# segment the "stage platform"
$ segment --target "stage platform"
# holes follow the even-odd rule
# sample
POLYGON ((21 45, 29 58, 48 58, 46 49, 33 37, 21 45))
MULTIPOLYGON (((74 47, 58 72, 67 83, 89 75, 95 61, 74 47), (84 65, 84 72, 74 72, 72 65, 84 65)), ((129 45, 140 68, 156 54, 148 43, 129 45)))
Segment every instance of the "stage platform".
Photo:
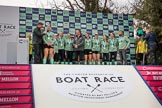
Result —
POLYGON ((148 66, 114 65, 59 65, 61 64, 49 65, 36 64, 30 65, 7 65, 2 64, 0 67, 0 108, 51 108, 55 107, 64 108, 87 108, 91 107, 96 108, 105 108, 109 107, 118 108, 152 108, 162 108, 162 66, 148 66))

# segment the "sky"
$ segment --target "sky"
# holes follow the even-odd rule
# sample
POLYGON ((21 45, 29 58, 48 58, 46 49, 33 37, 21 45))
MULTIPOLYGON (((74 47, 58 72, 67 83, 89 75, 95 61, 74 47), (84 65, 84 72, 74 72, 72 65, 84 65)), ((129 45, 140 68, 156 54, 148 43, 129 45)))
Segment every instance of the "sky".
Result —
MULTIPOLYGON (((12 6, 16 6, 29 7, 39 7, 40 3, 39 0, 0 0, 0 5, 12 6)), ((47 0, 41 0, 41 2, 45 5, 47 5, 47 0)), ((48 5, 46 8, 49 7, 48 5)))
MULTIPOLYGON (((41 7, 41 3, 43 3, 45 9, 46 8, 50 8, 51 6, 46 2, 49 0, 0 0, 0 5, 12 6, 16 6, 29 7, 39 7, 37 8, 41 7)), ((128 1, 128 0, 112 0, 115 2, 119 2, 120 1, 120 5, 125 5, 128 1)), ((58 3, 60 3, 65 0, 55 0, 57 4, 58 3)), ((129 1, 133 1, 134 0, 130 0, 129 1)))

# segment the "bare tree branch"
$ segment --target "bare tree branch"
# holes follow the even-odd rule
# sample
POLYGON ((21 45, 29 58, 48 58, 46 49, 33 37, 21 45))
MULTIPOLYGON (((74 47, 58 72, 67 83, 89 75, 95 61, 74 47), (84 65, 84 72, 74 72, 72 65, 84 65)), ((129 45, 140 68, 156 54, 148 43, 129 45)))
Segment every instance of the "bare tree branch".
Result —
MULTIPOLYGON (((49 1, 48 5, 50 5, 53 9, 66 10, 80 10, 92 12, 97 12, 114 13, 121 13, 130 14, 134 14, 139 13, 136 11, 140 11, 143 8, 141 8, 143 5, 143 1, 145 0, 128 0, 127 4, 126 4, 123 6, 122 6, 117 2, 115 2, 111 0, 65 0, 62 2, 56 2, 56 0, 47 0, 49 1)), ((39 3, 40 8, 41 7, 43 7, 46 6, 41 3, 39 3)), ((38 5, 38 0, 34 0, 36 1, 36 5, 38 5)), ((151 9, 150 10, 151 12, 151 9)))
POLYGON ((85 6, 85 0, 81 0, 81 1, 85 6))
POLYGON ((49 2, 49 3, 53 9, 63 10, 60 8, 61 7, 61 5, 57 5, 55 0, 54 0, 52 2, 49 2), (52 2, 54 2, 52 3, 52 2), (53 6, 54 5, 54 6, 53 6))
POLYGON ((85 11, 85 9, 81 6, 79 4, 77 0, 73 0, 75 1, 77 6, 81 9, 85 11))
POLYGON ((72 4, 70 0, 66 0, 69 4, 71 8, 71 10, 75 11, 73 10, 75 10, 73 5, 72 4))
POLYGON ((94 11, 96 11, 96 13, 99 9, 99 4, 98 6, 99 0, 96 0, 96 4, 95 2, 96 5, 94 11))
POLYGON ((103 10, 106 9, 107 5, 106 7, 107 3, 107 0, 105 0, 105 1, 104 5, 103 10))

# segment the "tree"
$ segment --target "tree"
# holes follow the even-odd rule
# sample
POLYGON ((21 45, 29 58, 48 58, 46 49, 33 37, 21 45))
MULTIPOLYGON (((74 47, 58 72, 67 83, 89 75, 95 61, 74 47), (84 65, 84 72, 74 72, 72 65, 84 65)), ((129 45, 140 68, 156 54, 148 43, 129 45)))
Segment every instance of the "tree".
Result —
MULTIPOLYGON (((154 32, 156 32, 156 34, 158 41, 160 45, 159 46, 161 46, 162 44, 162 0, 143 0, 143 2, 141 6, 141 7, 136 8, 135 13, 135 18, 146 22, 144 23, 146 27, 149 26, 151 27, 154 32)), ((157 50, 159 51, 159 56, 158 56, 160 61, 159 62, 161 65, 162 63, 162 54, 160 54, 162 52, 162 49, 161 47, 159 47, 161 50, 157 50)))
POLYGON ((144 0, 143 2, 143 6, 141 8, 137 8, 135 16, 135 18, 140 19, 145 21, 152 26, 156 26, 160 24, 158 23, 162 23, 162 19, 160 19, 161 5, 160 0, 156 0, 156 2, 153 0, 144 0))
MULTIPOLYGON (((92 12, 96 12, 111 13, 116 13, 121 14, 119 13, 123 14, 121 13, 128 14, 134 14, 136 9, 136 7, 141 5, 141 1, 143 0, 128 0, 128 2, 124 3, 121 5, 122 1, 106 0, 60 0, 62 1, 56 0, 47 0, 47 3, 46 4, 50 6, 52 9, 63 10, 74 10, 72 11, 76 10, 92 12)), ((43 5, 43 1, 42 3, 40 0, 38 4, 38 0, 36 0, 36 5, 40 4, 39 8, 40 7, 43 7, 41 8, 48 7, 43 5)))
POLYGON ((110 0, 65 0, 61 2, 63 3, 56 3, 56 0, 51 1, 53 2, 48 2, 50 3, 52 8, 54 9, 67 10, 78 10, 82 11, 95 12, 101 12, 112 13, 112 12, 109 7, 109 5, 113 2, 110 0))

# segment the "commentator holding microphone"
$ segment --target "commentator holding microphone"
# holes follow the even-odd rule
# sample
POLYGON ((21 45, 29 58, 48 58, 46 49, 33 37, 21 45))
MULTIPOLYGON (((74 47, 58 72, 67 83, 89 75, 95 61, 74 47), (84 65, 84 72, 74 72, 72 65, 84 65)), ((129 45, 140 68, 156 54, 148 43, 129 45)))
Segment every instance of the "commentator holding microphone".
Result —
POLYGON ((34 64, 41 64, 42 63, 43 53, 43 38, 42 38, 44 34, 43 33, 44 29, 43 31, 43 23, 42 22, 38 22, 37 27, 34 29, 33 34, 33 46, 34 50, 33 48, 34 52, 34 64))

